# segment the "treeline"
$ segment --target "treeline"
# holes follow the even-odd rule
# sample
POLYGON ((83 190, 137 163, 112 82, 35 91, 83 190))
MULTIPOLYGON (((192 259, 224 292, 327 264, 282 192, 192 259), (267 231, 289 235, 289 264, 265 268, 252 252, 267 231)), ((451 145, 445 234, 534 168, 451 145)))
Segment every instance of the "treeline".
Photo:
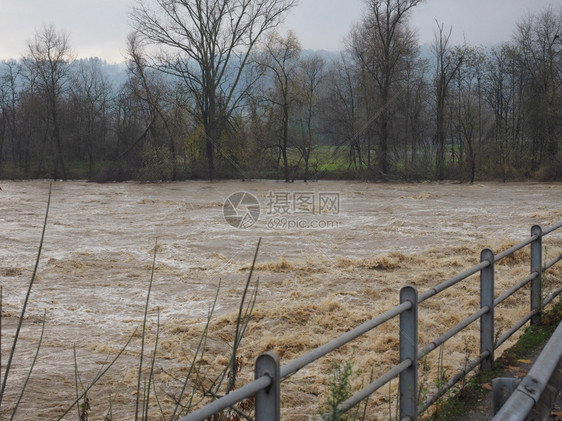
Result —
MULTIPOLYGON (((73 60, 68 35, 49 26, 36 33, 23 59, 0 62, 0 178, 79 178, 99 181, 122 180, 170 180, 200 178, 277 178, 282 179, 357 178, 373 180, 457 179, 471 182, 478 179, 562 178, 560 143, 562 135, 562 9, 551 9, 521 18, 510 41, 495 47, 449 44, 452 29, 437 23, 435 44, 421 48, 406 17, 420 0, 371 1, 363 20, 350 30, 346 50, 337 56, 303 51, 294 33, 278 34, 276 18, 295 4, 290 0, 269 0, 271 16, 256 11, 252 27, 234 28, 236 9, 222 16, 210 13, 182 16, 188 23, 185 36, 162 30, 168 23, 157 20, 172 15, 144 8, 132 11, 136 32, 129 37, 126 76, 119 82, 107 72, 110 67, 100 59, 73 60), (196 19, 215 19, 214 27, 196 19), (219 28, 214 34, 204 32, 206 28, 219 28)), ((173 13, 182 14, 181 2, 174 1, 173 13)), ((247 9, 238 13, 248 18, 247 9)))

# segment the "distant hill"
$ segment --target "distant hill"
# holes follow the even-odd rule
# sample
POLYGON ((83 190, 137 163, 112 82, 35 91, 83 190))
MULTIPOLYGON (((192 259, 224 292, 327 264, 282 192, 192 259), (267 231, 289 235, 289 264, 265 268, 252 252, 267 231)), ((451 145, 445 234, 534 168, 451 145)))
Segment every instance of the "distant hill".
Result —
MULTIPOLYGON (((125 61, 118 63, 110 63, 98 57, 94 57, 90 58, 86 58, 76 59, 73 64, 78 65, 82 63, 94 62, 99 67, 103 74, 113 87, 114 90, 118 90, 126 82, 128 77, 127 70, 127 65, 125 61)), ((341 58, 342 51, 313 50, 309 49, 302 50, 302 57, 306 58, 316 54, 323 58, 328 63, 339 62, 341 58)), ((427 60, 431 64, 434 60, 432 46, 428 44, 420 45, 420 57, 427 60)), ((7 61, 0 61, 0 74, 2 71, 2 63, 7 61)))

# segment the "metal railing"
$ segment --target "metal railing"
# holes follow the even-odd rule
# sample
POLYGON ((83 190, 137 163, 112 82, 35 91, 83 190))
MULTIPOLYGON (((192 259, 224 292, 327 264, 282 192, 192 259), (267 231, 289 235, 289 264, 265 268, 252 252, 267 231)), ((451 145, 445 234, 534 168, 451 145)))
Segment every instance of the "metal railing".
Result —
MULTIPOLYGON (((523 421, 527 419, 549 419, 554 400, 557 396, 562 385, 562 323, 560 323, 531 368, 527 376, 520 381, 517 379, 498 379, 504 381, 509 380, 511 388, 517 387, 496 414, 493 420, 498 421, 523 421)), ((494 395, 498 392, 494 384, 494 395)), ((498 399, 494 396, 494 403, 498 399)))
POLYGON ((479 366, 482 371, 492 370, 494 359, 494 351, 529 321, 533 324, 540 324, 542 309, 562 292, 562 287, 558 288, 542 301, 542 274, 562 259, 562 253, 542 266, 542 238, 562 227, 561 222, 543 230, 537 224, 531 228, 531 236, 520 243, 496 255, 489 249, 482 250, 479 263, 419 295, 415 287, 408 286, 401 288, 399 305, 294 360, 280 367, 279 358, 272 352, 266 352, 258 357, 255 364, 255 380, 219 399, 183 417, 180 421, 202 421, 250 397, 255 396, 255 421, 280 420, 280 392, 282 380, 329 353, 398 316, 400 327, 400 358, 399 363, 337 407, 339 412, 344 413, 371 395, 394 378, 399 377, 399 416, 401 420, 416 420, 417 416, 428 408, 465 376, 479 366), (418 310, 419 304, 455 285, 476 273, 480 273, 480 309, 422 348, 418 350, 418 310), (423 403, 418 406, 418 361, 477 320, 480 320, 480 351, 478 356, 465 364, 465 368, 454 375, 423 403), (530 275, 494 299, 494 264, 521 249, 530 244, 530 275), (494 308, 530 282, 530 312, 498 339, 494 340, 494 308))

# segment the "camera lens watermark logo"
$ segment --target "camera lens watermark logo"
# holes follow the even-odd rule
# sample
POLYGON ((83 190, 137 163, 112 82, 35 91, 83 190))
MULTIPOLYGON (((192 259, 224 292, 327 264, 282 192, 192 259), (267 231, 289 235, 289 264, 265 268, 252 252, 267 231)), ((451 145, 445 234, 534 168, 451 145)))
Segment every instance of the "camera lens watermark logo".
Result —
POLYGON ((336 218, 340 213, 340 193, 329 191, 270 191, 266 196, 267 202, 262 209, 257 197, 250 193, 243 191, 231 194, 225 201, 223 205, 223 216, 226 222, 234 228, 243 229, 249 228, 255 225, 271 229, 296 229, 300 230, 309 229, 334 229, 340 227, 340 222, 336 218), (258 220, 263 210, 265 220, 258 224, 258 220))
POLYGON ((258 221, 260 214, 260 205, 258 199, 250 193, 246 192, 237 192, 230 195, 225 201, 223 205, 223 215, 227 223, 236 228, 248 228, 254 225, 258 221))

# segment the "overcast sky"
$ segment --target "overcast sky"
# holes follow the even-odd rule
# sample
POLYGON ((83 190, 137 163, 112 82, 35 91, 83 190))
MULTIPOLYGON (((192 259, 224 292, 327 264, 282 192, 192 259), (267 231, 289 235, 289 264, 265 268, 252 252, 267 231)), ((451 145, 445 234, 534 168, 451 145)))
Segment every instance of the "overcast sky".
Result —
MULTIPOLYGON (((53 24, 57 30, 63 30, 69 34, 71 46, 78 57, 98 56, 111 62, 122 62, 127 34, 131 31, 127 14, 135 0, 0 0, 0 59, 18 58, 25 54, 27 43, 44 24, 53 24)), ((435 19, 453 29, 452 39, 456 43, 461 43, 464 37, 469 44, 497 44, 510 39, 516 23, 530 12, 540 12, 550 6, 560 8, 561 0, 427 0, 414 9, 410 21, 411 26, 416 29, 421 43, 432 43, 437 26, 435 19)), ((344 48, 343 41, 353 24, 360 20, 364 6, 363 0, 300 0, 300 5, 289 13, 282 30, 294 29, 304 48, 335 51, 344 48)))

